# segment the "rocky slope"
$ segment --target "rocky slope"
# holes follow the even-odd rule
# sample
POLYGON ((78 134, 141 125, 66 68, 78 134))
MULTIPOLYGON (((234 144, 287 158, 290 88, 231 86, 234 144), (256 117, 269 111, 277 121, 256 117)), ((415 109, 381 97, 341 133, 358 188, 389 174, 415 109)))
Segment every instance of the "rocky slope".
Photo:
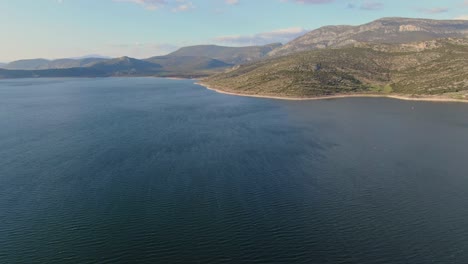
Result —
POLYGON ((383 18, 363 25, 355 26, 326 26, 310 32, 270 52, 268 56, 278 56, 290 54, 297 52, 318 49, 333 47, 341 47, 361 42, 372 43, 380 43, 398 44, 432 40, 440 38, 456 38, 468 36, 468 21, 464 20, 436 20, 405 18, 383 18))

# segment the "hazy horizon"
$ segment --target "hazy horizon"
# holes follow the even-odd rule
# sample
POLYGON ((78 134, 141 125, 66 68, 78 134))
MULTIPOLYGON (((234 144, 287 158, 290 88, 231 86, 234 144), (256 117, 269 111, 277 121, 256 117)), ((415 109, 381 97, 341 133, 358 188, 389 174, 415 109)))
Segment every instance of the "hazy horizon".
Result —
POLYGON ((468 0, 449 0, 442 3, 430 3, 420 0, 410 2, 399 0, 395 1, 371 0, 262 0, 256 1, 234 0, 208 0, 204 1, 176 0, 105 0, 101 1, 77 0, 9 0, 0 2, 0 10, 9 16, 0 16, 0 31, 8 38, 3 39, 0 54, 0 62, 6 63, 17 60, 41 58, 49 59, 70 58, 93 54, 110 57, 127 56, 137 58, 145 58, 169 53, 183 46, 206 44, 213 44, 227 46, 239 46, 262 45, 275 42, 285 43, 313 29, 327 25, 347 24, 354 25, 366 23, 384 17, 412 17, 436 19, 468 19, 468 0))

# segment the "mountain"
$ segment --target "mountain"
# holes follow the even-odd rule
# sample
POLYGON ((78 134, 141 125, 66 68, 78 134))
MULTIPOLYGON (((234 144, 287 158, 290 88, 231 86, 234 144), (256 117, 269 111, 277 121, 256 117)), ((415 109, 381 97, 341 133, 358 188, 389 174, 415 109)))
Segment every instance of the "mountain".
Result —
POLYGON ((262 58, 275 49, 281 46, 280 42, 263 46, 235 47, 230 47, 211 45, 204 45, 185 47, 178 50, 168 55, 169 56, 188 57, 192 56, 193 57, 206 57, 218 60, 228 64, 241 64, 251 62, 262 58))
POLYGON ((468 39, 441 39, 407 44, 385 44, 359 43, 346 47, 321 49, 297 53, 290 55, 275 57, 250 64, 240 66, 235 69, 204 79, 203 84, 213 87, 222 91, 252 95, 299 97, 310 97, 357 93, 415 95, 440 95, 462 99, 468 99, 468 39))
POLYGON ((85 67, 58 69, 30 70, 12 70, 0 69, 0 78, 28 78, 51 77, 100 77, 123 76, 155 76, 163 70, 161 65, 132 58, 126 57, 122 57, 95 63, 91 66, 85 67))
POLYGON ((226 68, 234 66, 232 64, 228 64, 222 61, 206 57, 196 56, 173 56, 158 56, 146 59, 145 61, 161 65, 163 68, 163 75, 172 76, 187 77, 206 76, 214 73, 226 68))
POLYGON ((48 69, 63 69, 67 68, 84 67, 88 67, 101 62, 107 61, 109 59, 101 58, 83 58, 81 59, 58 59, 50 62, 48 66, 48 69))
POLYGON ((7 63, 0 63, 0 68, 3 68, 6 64, 7 63))
POLYGON ((88 67, 112 76, 131 75, 151 75, 156 73, 162 70, 162 66, 158 64, 136 59, 128 57, 121 57, 93 64, 92 66, 88 67))
POLYGON ((20 60, 11 62, 4 66, 5 69, 18 70, 33 70, 54 69, 60 69, 82 67, 87 67, 92 65, 96 63, 105 61, 108 59, 100 58, 84 58, 82 59, 62 59, 52 60, 40 59, 20 60))
MULTIPOLYGON (((271 45, 256 47, 241 47, 199 46, 183 48, 175 52, 165 56, 157 56, 142 60, 125 57, 113 59, 99 58, 62 59, 52 60, 40 59, 24 60, 20 60, 9 63, 4 68, 10 70, 27 70, 32 71, 29 76, 41 77, 45 75, 50 76, 64 77, 71 76, 79 76, 83 74, 91 74, 91 76, 110 76, 133 75, 140 75, 180 77, 204 77, 222 71, 227 68, 232 67, 235 63, 229 63, 223 60, 241 62, 258 60, 280 44, 273 44, 271 45), (91 68, 86 70, 75 70, 78 68, 91 68), (222 58, 222 60, 210 57, 213 56, 222 58), (71 69, 66 71, 58 71, 61 69, 71 69), (204 56, 199 54, 207 54, 208 56, 204 56), (75 71, 78 73, 71 73, 75 71)), ((28 75, 28 73, 19 71, 13 72, 3 72, 0 77, 6 78, 10 74, 15 78, 21 75, 28 75)))
POLYGON ((44 59, 32 59, 28 60, 22 60, 14 61, 9 63, 4 66, 5 69, 20 70, 26 70, 43 69, 48 66, 46 66, 51 61, 44 59))
MULTIPOLYGON (((132 58, 126 57, 111 59, 107 59, 96 62, 94 61, 86 63, 86 59, 79 60, 82 62, 80 67, 56 69, 18 70, 14 70, 6 69, 0 72, 0 78, 15 78, 48 77, 100 77, 123 76, 150 76, 173 77, 182 77, 186 78, 205 77, 224 70, 233 66, 218 60, 205 57, 180 56, 158 56, 144 60, 140 60, 132 58)), ((69 59, 64 59, 59 61, 64 65, 69 59)))
MULTIPOLYGON (((5 65, 4 69, 15 70, 44 70, 65 69, 87 67, 92 67, 96 70, 110 74, 114 71, 118 76, 119 72, 134 72, 138 71, 142 74, 158 72, 161 72, 161 75, 174 76, 194 77, 199 76, 206 76, 212 74, 216 71, 225 68, 234 66, 212 58, 197 56, 157 56, 145 60, 141 60, 125 57, 115 59, 95 58, 67 59, 47 60, 43 59, 23 60, 15 61, 5 65)), ((57 71, 57 73, 65 73, 69 71, 57 71)), ((50 73, 55 71, 49 71, 50 73)))
MULTIPOLYGON (((36 71, 35 74, 41 76, 44 74, 71 75, 70 71, 52 71, 56 69, 71 69, 85 67, 91 67, 94 69, 83 71, 77 71, 80 73, 93 72, 94 74, 114 75, 127 74, 147 74, 152 75, 157 72, 158 76, 187 77, 204 77, 218 72, 239 63, 251 62, 263 58, 271 51, 282 44, 271 44, 263 46, 237 47, 227 47, 211 45, 195 46, 182 48, 177 51, 165 56, 157 56, 142 60, 133 59, 126 57, 115 59, 111 59, 97 55, 92 55, 76 58, 69 58, 52 60, 42 59, 34 59, 14 61, 3 66, 4 69, 13 70, 29 70, 36 71), (37 70, 53 70, 46 72, 37 72, 37 70)), ((6 72, 1 76, 8 76, 6 72)), ((15 76, 20 73, 16 71, 15 76)))
POLYGON ((350 26, 346 25, 340 26, 326 26, 310 32, 270 52, 268 56, 278 56, 290 54, 297 52, 332 47, 341 47, 360 42, 398 44, 432 40, 439 38, 456 38, 468 36, 468 20, 436 20, 424 19, 402 18, 383 18, 363 25, 355 26, 350 26))

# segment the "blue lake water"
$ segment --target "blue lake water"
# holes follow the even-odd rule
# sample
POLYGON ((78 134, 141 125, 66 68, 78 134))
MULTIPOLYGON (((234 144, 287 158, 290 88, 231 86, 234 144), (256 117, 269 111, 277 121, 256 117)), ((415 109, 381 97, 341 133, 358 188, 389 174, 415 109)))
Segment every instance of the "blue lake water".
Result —
POLYGON ((111 78, 107 79, 32 79, 0 81, 0 263, 360 263, 421 263, 468 264, 468 104, 415 102, 373 98, 355 98, 317 101, 287 101, 229 96, 207 90, 189 80, 173 80, 149 78, 111 78))

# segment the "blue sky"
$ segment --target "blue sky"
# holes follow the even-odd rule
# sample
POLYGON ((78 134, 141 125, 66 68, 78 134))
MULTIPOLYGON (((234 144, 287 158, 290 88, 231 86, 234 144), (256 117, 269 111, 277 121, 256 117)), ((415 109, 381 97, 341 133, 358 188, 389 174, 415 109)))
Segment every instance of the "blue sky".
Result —
POLYGON ((131 57, 142 58, 168 53, 182 46, 202 44, 215 44, 233 46, 239 46, 263 44, 274 42, 286 42, 308 31, 325 25, 342 24, 363 24, 382 17, 394 16, 407 17, 419 17, 441 19, 468 18, 468 0, 297 0, 0 0, 0 63, 19 59, 75 57, 90 54, 98 54, 115 57, 126 55, 131 57))

